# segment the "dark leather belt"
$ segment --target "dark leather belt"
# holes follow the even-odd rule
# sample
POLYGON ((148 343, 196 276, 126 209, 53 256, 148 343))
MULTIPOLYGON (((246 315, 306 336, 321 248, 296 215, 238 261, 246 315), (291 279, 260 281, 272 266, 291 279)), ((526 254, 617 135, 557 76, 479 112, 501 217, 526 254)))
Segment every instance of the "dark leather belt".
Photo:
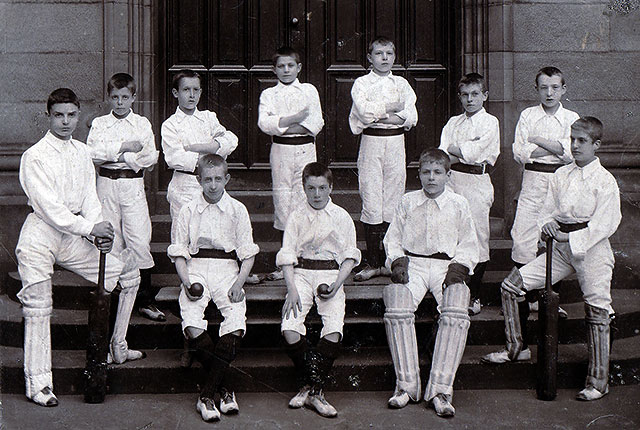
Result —
POLYGON ((479 166, 475 165, 471 165, 459 162, 451 165, 451 169, 460 172, 469 174, 480 175, 484 174, 486 171, 486 165, 479 166))
POLYGON ((315 138, 312 136, 272 136, 272 142, 275 143, 290 145, 299 145, 304 144, 311 143, 315 142, 315 138))
POLYGON ((313 270, 338 270, 340 265, 334 260, 316 260, 312 259, 298 258, 298 262, 294 267, 300 269, 313 270))
POLYGON ((564 223, 558 222, 558 223, 560 227, 560 231, 564 233, 568 233, 579 230, 587 228, 588 224, 587 222, 573 223, 564 223))
POLYGON ((101 167, 98 170, 99 176, 105 177, 110 179, 129 178, 142 178, 144 174, 144 170, 142 168, 140 171, 136 172, 132 170, 128 169, 112 169, 101 167))
POLYGON ((201 248, 196 254, 192 255, 192 258, 200 258, 223 259, 237 260, 237 255, 235 251, 227 252, 223 250, 217 249, 205 249, 201 248))
POLYGON ((436 253, 428 255, 418 254, 405 250, 404 253, 408 256, 413 257, 426 258, 442 260, 451 260, 452 258, 445 253, 441 252, 436 253))
POLYGON ((548 164, 542 163, 535 162, 531 163, 525 163, 525 170, 548 173, 553 173, 565 164, 548 164))
POLYGON ((395 136, 404 134, 405 130, 402 128, 385 129, 381 128, 365 128, 362 132, 362 134, 372 136, 395 136))
POLYGON ((193 172, 181 170, 175 170, 175 172, 179 172, 185 174, 196 176, 198 174, 195 172, 193 172))

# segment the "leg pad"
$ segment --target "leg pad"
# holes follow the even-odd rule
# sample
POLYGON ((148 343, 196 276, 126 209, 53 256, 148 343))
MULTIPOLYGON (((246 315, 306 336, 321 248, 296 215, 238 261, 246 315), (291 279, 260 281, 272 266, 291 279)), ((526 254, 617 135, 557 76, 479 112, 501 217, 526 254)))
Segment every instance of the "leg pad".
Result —
POLYGON ((588 344, 589 360, 587 376, 585 384, 586 387, 592 386, 602 393, 608 390, 609 368, 610 338, 610 318, 607 310, 585 304, 585 316, 588 332, 587 336, 588 340, 588 344))

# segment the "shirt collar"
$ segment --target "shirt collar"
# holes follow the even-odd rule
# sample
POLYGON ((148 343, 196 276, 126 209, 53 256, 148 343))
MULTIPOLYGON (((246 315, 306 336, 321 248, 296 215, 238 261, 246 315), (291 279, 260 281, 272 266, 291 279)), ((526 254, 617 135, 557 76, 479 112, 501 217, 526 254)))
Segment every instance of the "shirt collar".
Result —
POLYGON ((473 125, 474 121, 479 121, 482 116, 488 114, 483 106, 481 109, 472 116, 470 117, 465 114, 467 113, 463 113, 461 116, 462 121, 460 122, 466 121, 470 121, 473 125))
POLYGON ((558 108, 554 114, 550 115, 545 111, 542 104, 538 104, 537 107, 541 116, 543 116, 547 115, 552 117, 561 118, 565 110, 561 102, 560 102, 558 108))
POLYGON ((68 140, 64 140, 57 138, 49 129, 45 136, 47 143, 58 152, 60 152, 68 145, 76 146, 76 141, 72 138, 68 140))
POLYGON ((109 128, 113 126, 119 122, 120 121, 126 121, 133 125, 132 116, 133 116, 133 112, 130 108, 128 115, 126 117, 122 118, 118 118, 114 115, 113 111, 107 116, 106 123, 106 127, 109 128))
POLYGON ((218 202, 213 204, 206 201, 202 192, 199 193, 196 202, 196 209, 201 215, 208 206, 217 206, 222 212, 226 212, 230 209, 231 205, 231 198, 225 190, 221 198, 218 202))
POLYGON ((596 172, 600 169, 601 165, 600 161, 597 156, 592 162, 583 167, 579 167, 574 160, 571 165, 573 170, 577 170, 582 172, 582 178, 586 179, 596 174, 596 172))
POLYGON ((394 76, 391 70, 388 75, 382 76, 379 75, 372 70, 371 70, 368 75, 369 79, 373 81, 376 81, 387 78, 393 79, 395 77, 394 76))
POLYGON ((192 115, 188 115, 181 110, 178 105, 176 109, 176 113, 174 114, 176 118, 176 121, 179 123, 183 122, 186 118, 191 117, 193 117, 201 121, 204 121, 203 115, 203 111, 199 111, 197 107, 192 115))
POLYGON ((296 78, 293 82, 289 84, 285 84, 280 81, 278 81, 277 85, 278 89, 295 88, 297 89, 301 87, 302 84, 300 83, 298 78, 296 78))
POLYGON ((324 208, 319 210, 314 208, 307 202, 305 206, 306 210, 307 219, 311 220, 316 217, 319 213, 323 212, 327 212, 331 216, 333 215, 337 207, 332 201, 330 196, 327 204, 324 208))
POLYGON ((451 191, 450 192, 446 187, 442 194, 434 199, 427 197, 423 190, 421 188, 419 195, 419 205, 424 204, 429 201, 434 201, 438 208, 442 209, 443 207, 449 199, 451 191))

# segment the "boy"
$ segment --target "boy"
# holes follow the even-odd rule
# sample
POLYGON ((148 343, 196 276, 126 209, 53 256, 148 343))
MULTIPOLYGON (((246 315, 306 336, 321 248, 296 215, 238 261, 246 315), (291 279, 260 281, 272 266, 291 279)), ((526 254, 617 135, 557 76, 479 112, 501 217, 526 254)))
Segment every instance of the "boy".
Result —
MULTIPOLYGON (((521 114, 516 128, 513 146, 514 159, 524 166, 522 184, 511 234, 513 240, 512 259, 516 267, 521 267, 535 259, 538 249, 539 232, 537 221, 540 217, 548 215, 541 212, 547 195, 549 179, 556 170, 571 161, 570 138, 570 125, 579 118, 578 114, 563 107, 561 100, 566 91, 566 85, 562 72, 554 67, 544 67, 538 71, 535 81, 540 104, 526 109, 521 114)), ((525 344, 517 359, 523 361, 531 359, 531 352, 527 344, 528 333, 527 322, 530 312, 529 301, 535 301, 536 295, 532 294, 524 301, 518 303, 520 323, 525 344)), ((484 357, 500 362, 509 361, 505 350, 502 355, 496 354, 484 357)), ((560 308, 560 317, 566 317, 566 312, 560 308)))
POLYGON ((416 95, 406 79, 392 74, 391 70, 396 55, 394 42, 386 38, 380 37, 371 42, 367 58, 374 69, 368 74, 355 80, 351 93, 353 102, 349 117, 349 122, 352 133, 361 136, 359 153, 357 162, 359 179, 359 189, 362 202, 361 222, 364 226, 366 246, 365 264, 362 270, 355 275, 354 280, 365 281, 375 276, 390 274, 385 267, 385 257, 382 240, 404 191, 406 176, 404 133, 417 124, 416 95))
MULTIPOLYGON (((291 48, 282 46, 273 56, 273 71, 279 81, 276 86, 264 90, 260 97, 258 125, 261 130, 272 137, 270 156, 273 190, 274 212, 274 228, 282 233, 291 212, 304 203, 305 198, 301 181, 303 167, 316 160, 315 136, 322 130, 324 124, 319 96, 315 87, 309 83, 299 83, 298 76, 302 67, 299 53, 291 48)), ((268 279, 275 280, 284 278, 280 269, 268 275, 268 279)))
POLYGON ((451 174, 447 185, 452 191, 465 197, 469 203, 478 237, 479 255, 479 262, 473 271, 469 284, 471 299, 469 306, 469 315, 477 315, 481 310, 479 295, 482 284, 482 279, 489 257, 490 223, 489 213, 494 197, 494 189, 487 169, 495 164, 500 152, 499 122, 496 117, 487 113, 483 106, 488 97, 485 81, 481 74, 471 73, 464 76, 458 83, 458 95, 465 112, 450 119, 442 130, 440 148, 448 153, 451 160, 451 174))
POLYGON ((467 309, 470 294, 466 283, 478 260, 478 240, 466 199, 445 187, 450 175, 450 160, 448 155, 440 149, 428 149, 421 154, 419 161, 419 176, 422 186, 421 190, 410 192, 403 196, 384 240, 387 257, 386 262, 392 273, 391 278, 393 283, 385 287, 382 293, 386 308, 384 318, 387 336, 396 372, 396 388, 388 403, 391 408, 403 408, 410 400, 419 401, 421 387, 417 344, 414 321, 414 313, 427 292, 431 292, 437 302, 440 315, 429 381, 425 389, 424 398, 440 417, 450 417, 456 413, 451 403, 453 392, 452 388, 456 372, 463 354, 470 322, 467 309))
POLYGON ((207 373, 196 407, 204 421, 219 420, 220 414, 214 403, 214 394, 220 393, 220 411, 225 414, 238 413, 238 408, 234 393, 222 386, 222 380, 230 364, 235 357, 241 339, 246 331, 246 301, 242 288, 252 267, 259 248, 253 241, 251 225, 247 208, 224 191, 230 178, 225 160, 220 155, 206 154, 198 159, 196 179, 201 186, 201 193, 183 207, 176 221, 175 233, 167 252, 173 262, 182 284, 179 301, 184 336, 195 350, 195 356, 202 364, 207 373), (204 318, 204 312, 209 302, 213 300, 224 318, 219 329, 219 339, 215 345, 206 330, 208 323, 204 318), (241 260, 240 270, 235 259, 241 260))
POLYGON ((276 257, 277 266, 282 267, 287 288, 287 296, 283 307, 281 330, 286 343, 287 353, 294 363, 299 391, 289 402, 290 408, 298 408, 307 405, 325 417, 336 417, 337 410, 324 399, 323 389, 334 361, 339 356, 345 309, 345 295, 343 284, 353 267, 360 262, 361 255, 356 244, 356 233, 353 221, 347 211, 331 202, 330 195, 332 188, 332 173, 327 167, 314 161, 303 168, 302 179, 307 202, 295 209, 288 218, 284 233, 283 245, 276 257), (308 344, 304 320, 315 300, 323 325, 321 337, 315 348, 308 344))
MULTIPOLYGON (((71 138, 79 120, 80 104, 75 92, 61 87, 50 94, 47 105, 50 127, 48 132, 40 141, 24 152, 20 163, 19 179, 33 212, 28 215, 21 230, 16 250, 22 286, 18 296, 22 305, 25 325, 24 336, 24 367, 27 397, 40 406, 57 406, 58 401, 53 392, 51 363, 50 318, 52 311, 52 285, 53 265, 57 264, 93 282, 97 282, 100 252, 110 252, 115 232, 110 223, 102 220, 102 209, 95 189, 95 172, 89 151, 85 144, 71 138)), ((140 279, 134 256, 123 251, 118 258, 108 255, 106 260, 105 289, 111 293, 118 285, 121 290, 113 335, 110 344, 109 360, 118 363, 143 358, 143 352, 127 349, 126 334, 140 279)))
POLYGON ((114 226, 115 234, 114 248, 118 252, 125 248, 133 251, 140 271, 141 281, 136 302, 140 314, 149 319, 157 321, 165 321, 165 314, 155 306, 154 300, 159 288, 151 285, 151 268, 155 265, 150 250, 152 227, 144 187, 144 169, 150 168, 157 163, 158 157, 151 124, 145 117, 135 114, 131 108, 136 96, 136 86, 133 77, 125 73, 117 73, 107 82, 107 92, 112 113, 94 118, 87 140, 94 163, 98 167, 97 192, 102 205, 104 219, 108 221, 114 226))
MULTIPOLYGON (((586 401, 599 399, 608 393, 608 380, 610 341, 610 317, 613 313, 610 289, 614 259, 608 238, 615 232, 621 220, 619 189, 615 179, 601 164, 595 153, 601 145, 602 123, 594 117, 584 117, 575 121, 571 127, 571 151, 575 162, 558 169, 549 180, 550 190, 539 222, 543 238, 552 237, 556 240, 552 255, 552 282, 556 282, 575 272, 584 296, 589 356, 589 362, 585 388, 577 394, 577 399, 586 401)), ((521 301, 526 292, 544 288, 546 259, 542 254, 520 269, 514 268, 502 284, 502 297, 508 358, 514 360, 523 348, 523 340, 516 312, 516 303, 521 301)))

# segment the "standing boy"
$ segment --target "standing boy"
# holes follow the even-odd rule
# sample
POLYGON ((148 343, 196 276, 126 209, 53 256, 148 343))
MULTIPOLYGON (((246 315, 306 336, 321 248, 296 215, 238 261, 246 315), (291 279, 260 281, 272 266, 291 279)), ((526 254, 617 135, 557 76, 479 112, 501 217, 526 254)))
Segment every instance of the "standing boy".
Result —
POLYGON ((384 320, 389 344, 396 373, 396 388, 388 403, 391 408, 403 408, 410 400, 419 401, 421 387, 414 313, 427 292, 431 293, 436 300, 440 315, 429 380, 425 390, 424 398, 440 417, 450 417, 456 413, 452 404, 453 384, 456 372, 464 351, 470 321, 467 308, 470 294, 466 284, 478 260, 478 240, 466 199, 445 187, 450 175, 450 160, 448 155, 440 149, 429 149, 420 154, 419 176, 422 186, 421 190, 410 192, 403 196, 384 240, 392 283, 383 290, 385 306, 384 320))
MULTIPOLYGON (((52 285, 53 265, 57 264, 93 282, 97 282, 100 251, 109 252, 113 243, 114 231, 110 223, 102 220, 102 209, 96 193, 94 168, 89 151, 84 143, 71 139, 78 122, 80 103, 75 93, 66 87, 51 92, 47 102, 50 129, 40 141, 24 152, 20 164, 19 179, 33 212, 28 215, 21 230, 16 250, 22 286, 18 296, 23 307, 24 328, 24 367, 27 398, 42 406, 55 406, 59 403, 53 392, 51 362, 50 318, 52 311, 52 285)), ((110 344, 110 360, 120 363, 145 357, 143 352, 127 349, 126 334, 140 279, 133 255, 125 251, 118 258, 108 255, 106 260, 105 289, 111 293, 117 286, 121 289, 113 335, 110 344)))
POLYGON ((406 166, 404 140, 404 133, 417 124, 416 95, 406 79, 392 74, 391 70, 396 56, 395 45, 391 40, 380 37, 371 42, 367 57, 373 68, 369 74, 356 79, 351 91, 353 103, 349 117, 349 122, 352 133, 361 136, 359 153, 357 162, 359 179, 359 189, 362 202, 361 222, 364 226, 366 246, 365 267, 355 275, 354 280, 363 281, 382 274, 388 274, 385 264, 385 256, 382 241, 393 215, 395 209, 404 193, 406 177, 406 166))
POLYGON ((225 414, 238 413, 238 406, 233 392, 222 386, 223 377, 236 355, 239 344, 246 331, 246 302, 243 287, 259 249, 253 241, 251 225, 247 208, 224 191, 230 178, 225 160, 220 155, 206 154, 199 158, 196 178, 201 186, 201 192, 182 208, 177 219, 172 242, 167 251, 168 255, 175 263, 177 272, 182 284, 179 300, 183 331, 207 374, 196 407, 205 422, 221 418, 214 401, 214 394, 220 393, 220 411, 225 414), (215 345, 207 332, 208 323, 204 318, 204 311, 211 300, 215 303, 223 317, 219 330, 219 339, 215 345), (242 262, 238 270, 237 258, 242 262))
POLYGON ((339 356, 345 312, 345 295, 343 284, 353 267, 359 263, 361 256, 356 244, 355 226, 349 214, 330 200, 332 188, 332 173, 325 165, 315 162, 305 166, 301 175, 307 201, 293 211, 287 221, 282 246, 276 257, 277 266, 282 267, 287 288, 287 296, 283 307, 281 331, 287 344, 287 353, 294 363, 299 391, 289 402, 290 407, 297 408, 307 405, 326 417, 336 417, 337 410, 324 399, 323 389, 334 361, 339 356), (305 336, 306 332, 304 321, 315 300, 323 325, 321 338, 315 347, 310 346, 305 336))
MULTIPOLYGON (((601 145, 602 123, 594 117, 585 117, 575 121, 571 127, 571 151, 575 162, 558 169, 549 180, 550 189, 539 224, 543 238, 553 237, 556 242, 552 255, 552 282, 556 282, 573 273, 577 274, 585 303, 585 319, 587 330, 589 361, 585 388, 578 393, 577 399, 586 401, 599 399, 608 393, 610 338, 610 323, 613 312, 610 293, 614 257, 608 238, 615 232, 621 220, 619 189, 615 179, 601 164, 595 153, 601 145)), ((540 255, 536 259, 519 269, 515 267, 502 284, 502 303, 505 320, 508 359, 513 360, 519 356, 524 344, 515 306, 527 292, 544 288, 545 282, 545 255, 540 255)))
MULTIPOLYGON (((322 130, 324 123, 319 96, 316 88, 311 83, 299 83, 298 76, 302 67, 299 53, 291 48, 282 46, 273 56, 273 71, 278 79, 277 85, 264 90, 260 97, 258 125, 261 130, 272 137, 270 156, 274 207, 274 228, 282 233, 291 212, 304 203, 305 198, 301 181, 303 167, 316 160, 315 136, 322 130)), ((267 276, 269 280, 283 279, 282 271, 278 269, 267 276)))
POLYGON ((159 288, 151 285, 151 269, 154 263, 150 250, 152 227, 144 187, 144 170, 157 164, 158 157, 151 125, 147 118, 133 112, 131 108, 136 96, 136 86, 133 77, 125 73, 117 73, 107 82, 107 91, 112 113, 98 117, 93 120, 87 141, 94 163, 98 167, 97 192, 102 205, 104 219, 113 224, 115 232, 114 249, 118 253, 126 247, 135 255, 141 278, 137 299, 138 310, 141 315, 154 321, 165 321, 165 314, 156 307, 155 300, 159 288))
MULTIPOLYGON (((549 215, 542 212, 549 186, 549 181, 555 171, 571 161, 570 136, 571 124, 579 118, 578 114, 563 107, 561 100, 566 91, 566 85, 562 72, 554 67, 544 67, 538 71, 535 81, 540 104, 526 109, 521 114, 516 127, 513 151, 515 160, 524 167, 523 178, 511 235, 513 240, 512 259, 516 267, 521 267, 535 259, 538 251, 539 229, 536 221, 542 217, 549 215)), ((521 361, 531 359, 531 353, 527 343, 527 322, 530 312, 528 301, 536 300, 537 294, 530 294, 526 300, 518 303, 520 323, 524 340, 524 347, 515 359, 521 361)), ((485 359, 498 363, 510 360, 504 350, 501 354, 486 355, 485 359)), ((561 315, 566 317, 566 312, 560 308, 561 315)))
POLYGON ((484 272, 489 259, 490 221, 490 209, 494 199, 494 190, 487 168, 494 165, 500 153, 499 121, 496 117, 486 112, 483 106, 488 97, 485 80, 480 74, 471 73, 464 76, 458 83, 458 95, 465 112, 450 119, 442 130, 440 148, 447 152, 451 160, 451 174, 447 185, 452 191, 465 197, 469 204, 478 237, 479 261, 469 282, 471 298, 469 305, 469 313, 474 316, 482 310, 479 296, 484 272))

